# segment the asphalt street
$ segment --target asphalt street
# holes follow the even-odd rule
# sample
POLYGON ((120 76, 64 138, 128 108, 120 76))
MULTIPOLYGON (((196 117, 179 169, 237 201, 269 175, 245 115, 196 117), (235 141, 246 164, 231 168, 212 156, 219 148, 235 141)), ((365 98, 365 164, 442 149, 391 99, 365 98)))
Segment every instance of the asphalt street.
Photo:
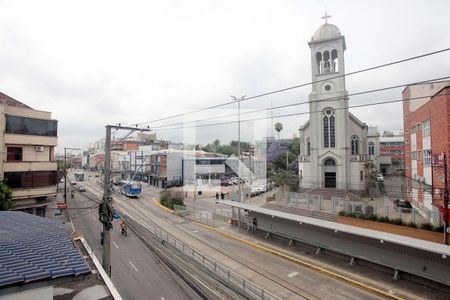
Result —
MULTIPOLYGON (((157 256, 146 247, 140 239, 130 232, 127 237, 123 236, 120 232, 119 222, 117 220, 113 222, 114 227, 111 233, 111 258, 112 274, 111 279, 124 299, 153 299, 157 300, 172 299, 202 299, 183 280, 163 263, 161 263, 157 256)), ((102 226, 98 219, 98 213, 97 204, 83 195, 83 194, 95 200, 99 201, 98 197, 88 191, 81 193, 76 193, 75 198, 68 201, 70 217, 77 233, 83 235, 93 249, 100 262, 102 257, 102 246, 100 243, 100 233, 102 226)))

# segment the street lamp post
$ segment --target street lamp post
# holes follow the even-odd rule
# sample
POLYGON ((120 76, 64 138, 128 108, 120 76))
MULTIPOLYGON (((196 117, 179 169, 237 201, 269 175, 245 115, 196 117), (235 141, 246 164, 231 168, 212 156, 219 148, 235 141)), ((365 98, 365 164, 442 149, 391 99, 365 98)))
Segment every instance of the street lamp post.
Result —
MULTIPOLYGON (((238 106, 238 143, 237 147, 238 153, 238 196, 239 202, 243 202, 242 194, 242 190, 240 172, 241 174, 240 167, 240 159, 241 155, 240 144, 240 102, 246 97, 245 95, 240 98, 236 98, 235 96, 231 96, 232 99, 237 102, 238 106)), ((240 209, 238 209, 238 228, 240 228, 240 222, 241 218, 240 209)))
POLYGON ((67 204, 67 150, 81 150, 78 148, 65 147, 64 150, 64 203, 67 204))

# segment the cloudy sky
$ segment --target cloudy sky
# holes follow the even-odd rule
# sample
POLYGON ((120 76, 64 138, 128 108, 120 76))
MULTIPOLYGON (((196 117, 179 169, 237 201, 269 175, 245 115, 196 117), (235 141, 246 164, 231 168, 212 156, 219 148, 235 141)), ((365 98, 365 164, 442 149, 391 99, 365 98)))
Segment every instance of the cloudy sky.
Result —
MULTIPOLYGON (((10 1, 0 0, 0 91, 36 109, 50 111, 59 122, 59 147, 84 147, 103 137, 105 124, 131 124, 145 122, 229 101, 231 96, 250 96, 311 81, 309 40, 317 28, 323 24, 321 18, 326 8, 331 17, 329 22, 338 26, 346 38, 345 69, 349 72, 424 53, 450 47, 450 0, 420 1, 293 1, 234 0, 86 1, 10 1)), ((350 93, 450 75, 450 52, 346 78, 347 89, 350 93)), ((398 130, 402 128, 401 103, 352 110, 361 120, 382 130, 398 130)), ((310 86, 241 103, 244 111, 306 101, 310 92, 310 86)), ((200 127, 195 135, 196 142, 203 143, 216 138, 226 142, 236 137, 236 124, 200 127)), ((150 124, 156 126, 190 121, 235 113, 236 105, 150 124)), ((401 88, 389 91, 350 98, 350 105, 380 101, 401 99, 401 88)), ((274 119, 283 123, 282 137, 292 137, 308 115, 274 119)), ((176 141, 186 140, 181 129, 163 130, 156 130, 159 137, 176 141)), ((249 138, 262 123, 243 123, 243 139, 249 138)), ((308 111, 308 106, 300 105, 286 109, 274 110, 273 115, 308 111)), ((233 117, 199 123, 217 122, 237 119, 233 117)), ((260 115, 243 115, 242 119, 255 117, 260 115)), ((271 122, 264 122, 265 127, 271 127, 271 122)))

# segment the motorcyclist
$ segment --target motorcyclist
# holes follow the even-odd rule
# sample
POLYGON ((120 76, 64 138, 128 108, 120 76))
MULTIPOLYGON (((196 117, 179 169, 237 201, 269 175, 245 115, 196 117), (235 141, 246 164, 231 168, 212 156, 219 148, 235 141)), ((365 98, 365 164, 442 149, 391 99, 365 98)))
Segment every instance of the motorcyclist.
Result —
POLYGON ((123 220, 121 220, 120 225, 121 229, 121 233, 124 235, 128 234, 127 233, 127 226, 123 220))

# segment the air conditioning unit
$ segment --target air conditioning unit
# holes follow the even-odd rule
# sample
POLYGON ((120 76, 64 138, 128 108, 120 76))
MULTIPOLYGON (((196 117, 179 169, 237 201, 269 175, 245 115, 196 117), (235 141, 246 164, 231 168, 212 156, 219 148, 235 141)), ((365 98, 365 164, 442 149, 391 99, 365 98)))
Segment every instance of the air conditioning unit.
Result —
POLYGON ((44 150, 44 146, 35 146, 35 151, 38 152, 43 152, 44 150))

